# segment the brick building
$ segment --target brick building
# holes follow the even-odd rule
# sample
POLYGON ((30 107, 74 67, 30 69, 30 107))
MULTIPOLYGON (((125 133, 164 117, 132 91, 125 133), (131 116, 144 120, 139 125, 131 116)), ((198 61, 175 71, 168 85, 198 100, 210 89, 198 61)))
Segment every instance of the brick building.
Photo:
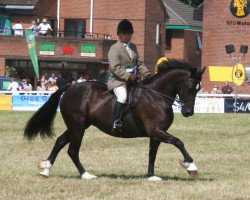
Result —
POLYGON ((54 31, 47 37, 37 36, 37 52, 41 74, 45 72, 51 73, 65 71, 72 74, 75 80, 80 73, 87 73, 91 74, 93 78, 99 79, 102 72, 108 68, 107 52, 112 44, 118 39, 116 32, 117 26, 120 20, 125 18, 129 19, 133 23, 135 31, 133 38, 133 42, 137 44, 140 56, 153 72, 156 60, 164 55, 165 45, 165 26, 166 10, 161 0, 153 0, 135 1, 131 0, 121 1, 112 1, 108 0, 96 1, 76 0, 73 2, 69 0, 52 1, 48 0, 16 0, 12 1, 8 0, 4 0, 0 2, 0 17, 2 26, 0 30, 0 75, 4 75, 5 66, 12 66, 18 71, 18 75, 22 78, 29 77, 34 79, 34 73, 28 52, 26 41, 24 36, 15 36, 7 31, 6 26, 9 22, 9 28, 18 21, 21 21, 24 29, 30 26, 31 21, 34 20, 38 23, 44 18, 48 19, 54 31), (90 45, 92 50, 91 54, 86 54, 84 51, 86 45, 90 45), (46 45, 51 47, 48 54, 43 52, 46 45))
MULTIPOLYGON (((203 11, 203 37, 202 60, 202 67, 215 66, 221 67, 226 66, 234 66, 235 61, 229 58, 225 51, 225 45, 230 44, 235 44, 236 56, 240 56, 239 51, 240 47, 242 44, 250 46, 250 1, 247 1, 247 3, 244 7, 244 15, 240 16, 236 16, 237 8, 232 5, 237 2, 233 0, 219 0, 221 1, 213 0, 204 0, 203 11)), ((207 68, 205 75, 203 83, 206 88, 210 91, 215 84, 221 87, 225 82, 210 82, 209 71, 207 68)), ((239 93, 250 93, 250 87, 249 83, 245 83, 245 84, 239 87, 239 93)), ((241 63, 246 67, 250 67, 250 57, 249 53, 245 56, 245 60, 241 60, 241 63)), ((233 87, 234 85, 232 82, 231 84, 233 87)))

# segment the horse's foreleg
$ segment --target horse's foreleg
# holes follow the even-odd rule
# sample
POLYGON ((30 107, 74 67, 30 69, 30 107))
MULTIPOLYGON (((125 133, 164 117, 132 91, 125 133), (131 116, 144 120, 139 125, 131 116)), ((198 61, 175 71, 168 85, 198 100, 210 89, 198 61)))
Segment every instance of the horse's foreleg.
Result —
POLYGON ((79 156, 79 151, 81 144, 82 139, 84 134, 78 131, 76 133, 75 131, 73 137, 71 137, 70 143, 68 151, 68 153, 78 170, 80 174, 82 179, 86 179, 88 180, 97 178, 97 177, 88 173, 84 168, 80 161, 79 156))
POLYGON ((148 173, 148 178, 149 176, 148 180, 153 181, 163 180, 161 178, 154 176, 154 166, 155 162, 158 149, 159 145, 160 145, 160 141, 152 139, 153 138, 150 138, 149 155, 148 173))
POLYGON ((178 148, 182 154, 185 160, 180 162, 182 166, 186 168, 190 175, 195 176, 199 175, 198 174, 197 172, 198 170, 196 166, 193 161, 192 157, 189 154, 185 148, 184 144, 179 138, 175 137, 172 135, 162 130, 156 129, 156 135, 154 136, 155 138, 156 139, 162 142, 172 144, 178 148))
POLYGON ((67 129, 62 135, 58 137, 52 151, 49 156, 47 160, 45 161, 40 162, 40 168, 41 168, 44 170, 39 174, 45 177, 49 177, 50 173, 50 169, 54 163, 57 156, 61 149, 67 144, 68 144, 69 140, 69 132, 67 129))

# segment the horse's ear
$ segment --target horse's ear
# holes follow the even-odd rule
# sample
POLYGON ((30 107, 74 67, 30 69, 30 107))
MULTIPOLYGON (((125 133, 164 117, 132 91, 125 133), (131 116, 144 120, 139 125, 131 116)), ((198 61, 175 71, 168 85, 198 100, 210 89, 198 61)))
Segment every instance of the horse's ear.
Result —
POLYGON ((207 67, 205 67, 201 69, 201 74, 203 74, 205 72, 206 68, 207 67))
POLYGON ((205 71, 206 67, 205 67, 201 69, 199 68, 197 68, 197 72, 201 74, 202 75, 205 71))

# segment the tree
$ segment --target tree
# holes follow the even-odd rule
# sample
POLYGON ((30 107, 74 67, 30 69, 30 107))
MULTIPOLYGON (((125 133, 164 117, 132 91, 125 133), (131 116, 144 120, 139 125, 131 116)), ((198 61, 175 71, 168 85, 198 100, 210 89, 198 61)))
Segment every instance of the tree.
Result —
POLYGON ((201 3, 203 3, 204 0, 180 0, 183 2, 189 5, 194 7, 198 7, 201 3))

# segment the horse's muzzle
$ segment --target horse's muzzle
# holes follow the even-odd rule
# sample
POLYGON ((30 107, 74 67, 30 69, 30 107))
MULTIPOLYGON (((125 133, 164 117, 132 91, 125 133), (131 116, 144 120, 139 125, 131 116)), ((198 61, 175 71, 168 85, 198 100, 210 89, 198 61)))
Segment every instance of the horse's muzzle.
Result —
POLYGON ((194 113, 192 109, 182 109, 181 112, 184 117, 189 117, 193 115, 194 113))

